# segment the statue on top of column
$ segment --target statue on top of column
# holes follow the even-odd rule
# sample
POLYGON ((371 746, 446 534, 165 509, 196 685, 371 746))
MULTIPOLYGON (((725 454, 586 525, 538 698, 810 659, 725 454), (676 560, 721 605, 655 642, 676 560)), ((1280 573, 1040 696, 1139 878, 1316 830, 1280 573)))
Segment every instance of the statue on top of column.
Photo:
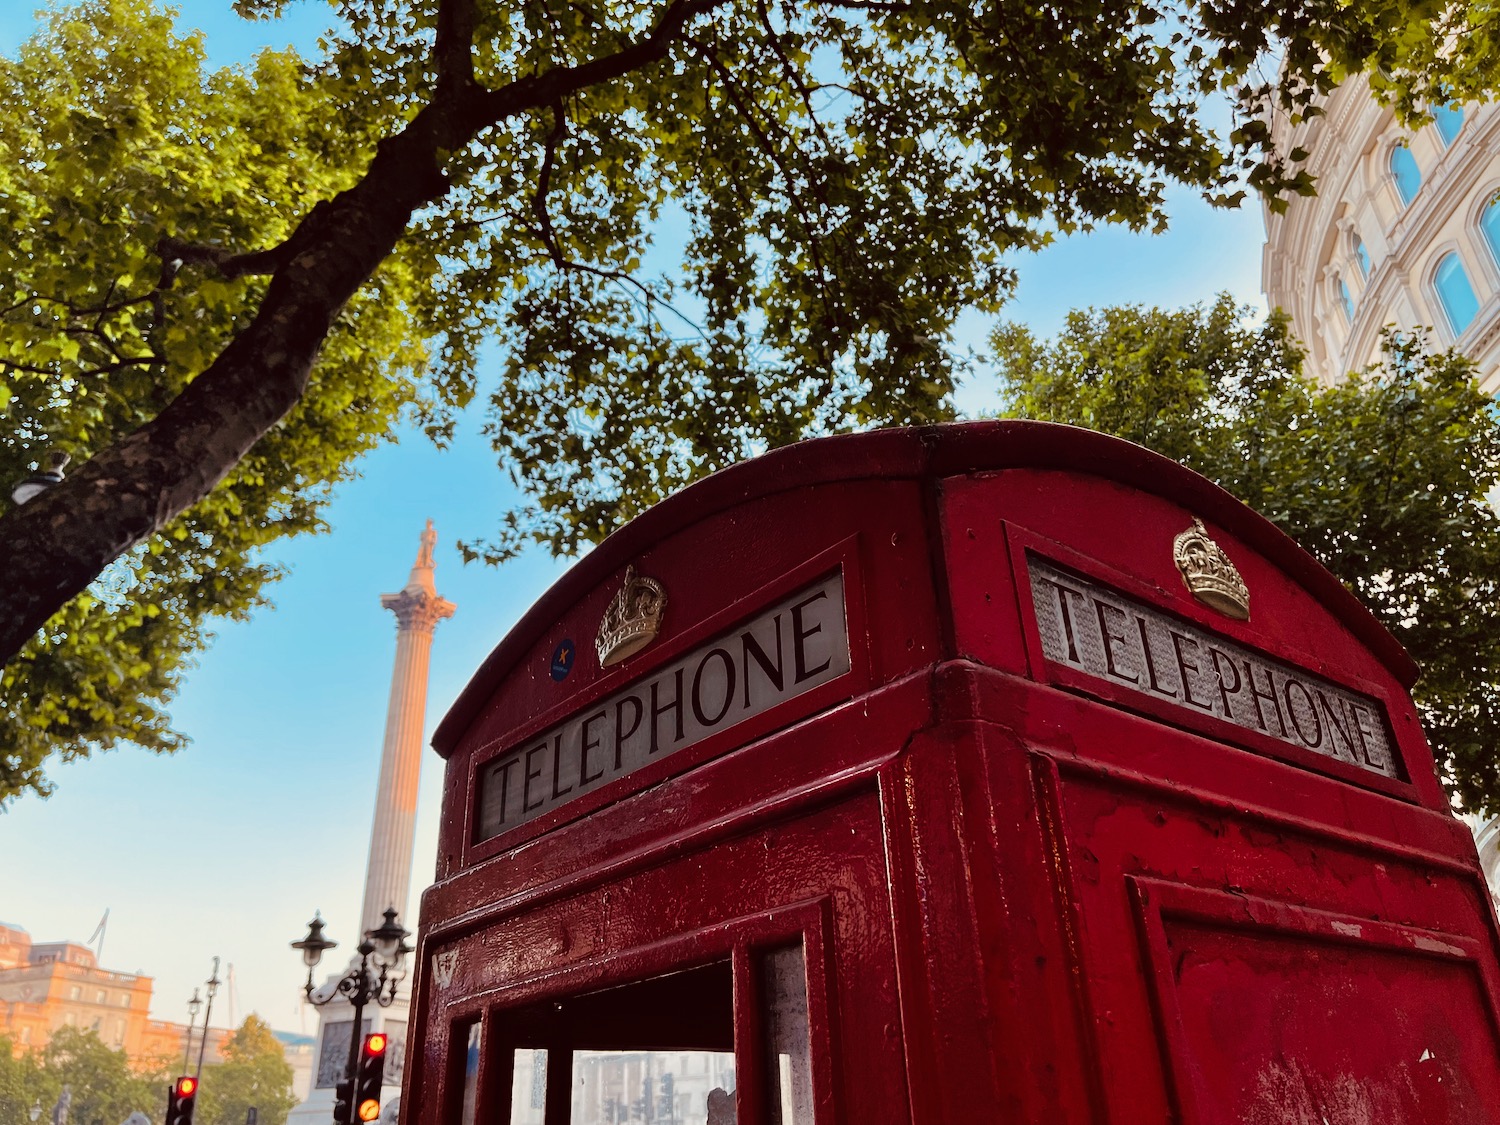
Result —
POLYGON ((420 540, 421 545, 415 566, 422 568, 431 568, 435 566, 433 553, 437 540, 437 536, 433 524, 433 520, 429 518, 426 522, 425 530, 421 533, 420 540))

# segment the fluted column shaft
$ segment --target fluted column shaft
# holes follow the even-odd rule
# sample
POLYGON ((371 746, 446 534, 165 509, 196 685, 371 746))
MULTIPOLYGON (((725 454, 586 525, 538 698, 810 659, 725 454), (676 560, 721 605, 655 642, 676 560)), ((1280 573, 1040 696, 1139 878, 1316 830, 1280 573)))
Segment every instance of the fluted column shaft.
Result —
POLYGON ((390 691, 378 789, 371 834, 367 875, 361 919, 361 934, 379 926, 385 909, 394 906, 403 921, 409 923, 407 912, 431 645, 436 622, 453 614, 455 606, 436 594, 432 580, 430 521, 422 553, 406 587, 400 593, 381 596, 381 606, 396 613, 398 629, 396 655, 390 691))

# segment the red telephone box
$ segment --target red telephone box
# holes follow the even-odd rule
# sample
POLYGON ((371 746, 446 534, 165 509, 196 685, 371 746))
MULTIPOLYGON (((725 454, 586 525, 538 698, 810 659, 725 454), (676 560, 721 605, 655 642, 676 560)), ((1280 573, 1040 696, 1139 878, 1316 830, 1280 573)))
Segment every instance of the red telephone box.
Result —
POLYGON ((1417 671, 1400 647, 1336 580, 1266 521, 1202 478, 1138 447, 1083 431, 1032 423, 987 423, 832 438, 778 451, 710 478, 646 513, 578 563, 502 640, 436 732, 447 767, 437 883, 424 895, 405 1106, 411 1125, 844 1125, 993 1122, 1225 1125, 1464 1125, 1500 1121, 1495 917, 1469 834, 1450 814, 1407 690, 1417 671))

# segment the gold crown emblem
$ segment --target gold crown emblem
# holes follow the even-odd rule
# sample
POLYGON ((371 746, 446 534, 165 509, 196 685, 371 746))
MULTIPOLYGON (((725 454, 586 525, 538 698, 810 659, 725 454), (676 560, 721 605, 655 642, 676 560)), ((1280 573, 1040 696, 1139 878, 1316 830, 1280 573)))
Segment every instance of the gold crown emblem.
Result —
POLYGON ((621 662, 650 644, 658 634, 667 596, 660 581, 637 576, 632 565, 627 567, 623 585, 608 606, 601 621, 596 638, 596 647, 601 667, 607 667, 621 662))
POLYGON ((1173 558, 1187 588, 1196 599, 1225 615, 1238 620, 1249 620, 1249 589, 1226 553, 1208 534, 1201 520, 1195 518, 1193 527, 1178 534, 1173 541, 1173 558))

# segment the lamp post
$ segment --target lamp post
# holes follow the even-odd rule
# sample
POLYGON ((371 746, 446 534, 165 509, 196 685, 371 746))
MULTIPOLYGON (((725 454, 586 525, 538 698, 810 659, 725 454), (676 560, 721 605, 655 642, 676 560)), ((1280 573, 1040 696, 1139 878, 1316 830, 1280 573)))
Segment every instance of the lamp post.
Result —
POLYGON ((38 1099, 28 1112, 29 1120, 34 1123, 38 1120, 42 1112, 42 1108, 38 1099))
POLYGON ((220 963, 220 958, 216 956, 213 960, 213 969, 210 979, 206 982, 207 996, 204 1015, 205 1019, 200 1044, 200 1049, 197 1067, 195 1073, 195 1079, 201 1081, 201 1076, 206 1048, 212 1003, 218 987, 221 982, 217 975, 220 963))
POLYGON ((187 1032, 184 1057, 183 1071, 186 1071, 189 1065, 193 1034, 197 1013, 202 1006, 202 1002, 199 997, 197 988, 195 988, 192 998, 188 1001, 187 1006, 190 1016, 187 1032))
MULTIPOLYGON (((395 907, 388 907, 380 926, 367 932, 364 939, 356 948, 360 959, 336 983, 335 988, 320 999, 315 995, 313 972, 323 953, 338 944, 323 936, 324 923, 318 913, 310 923, 307 937, 289 944, 301 952, 308 971, 304 991, 307 1001, 320 1008, 341 995, 353 1006, 353 1016, 345 1075, 347 1081, 353 1082, 357 1073, 363 1010, 369 1003, 388 1008, 395 999, 399 985, 406 975, 405 958, 413 949, 404 942, 410 933, 399 923, 395 907)), ((350 1098, 347 1122, 335 1121, 335 1125, 356 1125, 354 1099, 350 1098)))

